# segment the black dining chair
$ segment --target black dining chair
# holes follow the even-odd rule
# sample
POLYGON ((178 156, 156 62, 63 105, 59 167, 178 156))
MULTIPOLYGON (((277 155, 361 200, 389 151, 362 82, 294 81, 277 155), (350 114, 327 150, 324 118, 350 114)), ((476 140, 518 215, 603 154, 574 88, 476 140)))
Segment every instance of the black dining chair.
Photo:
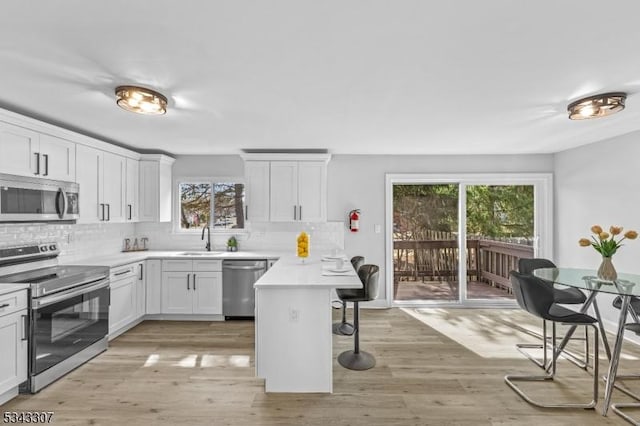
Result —
MULTIPOLYGON (((635 323, 640 324, 640 300, 638 297, 632 296, 630 302, 628 311, 631 315, 635 323)), ((622 300, 621 296, 617 296, 612 303, 613 307, 617 309, 621 309, 622 305, 622 300)), ((640 334, 640 329, 637 331, 633 331, 637 333, 635 334, 640 334)))
MULTIPOLYGON (((617 403, 611 404, 611 409, 617 414, 630 423, 636 425, 640 424, 640 420, 636 420, 624 411, 622 410, 630 408, 637 410, 640 406, 640 395, 636 394, 625 387, 620 385, 616 382, 614 383, 614 387, 636 400, 638 402, 633 402, 617 403)), ((638 318, 640 314, 640 299, 634 296, 631 296, 628 312, 634 321, 633 323, 628 323, 625 325, 625 329, 640 335, 640 322, 638 318)), ((622 375, 618 374, 616 377, 616 381, 621 380, 636 380, 640 379, 640 374, 630 374, 622 375)), ((621 296, 617 296, 612 303, 616 309, 622 309, 622 300, 621 296)))
MULTIPOLYGON (((342 309, 342 320, 339 322, 333 323, 332 328, 333 334, 340 335, 353 335, 354 331, 354 325, 346 321, 347 302, 341 299, 342 309)), ((362 256, 353 256, 350 261, 357 274, 358 269, 365 263, 365 258, 362 256)))
POLYGON ((360 350, 360 338, 359 303, 376 299, 378 292, 379 268, 377 265, 365 264, 360 267, 358 271, 358 275, 363 284, 362 289, 338 289, 337 292, 340 299, 344 301, 349 301, 354 303, 354 349, 343 352, 338 356, 338 363, 345 368, 353 370, 366 370, 375 366, 376 362, 375 358, 370 353, 360 350))
MULTIPOLYGON (((545 369, 549 366, 548 355, 548 337, 546 320, 542 320, 542 344, 536 344, 522 343, 516 344, 516 348, 524 355, 535 364, 540 367, 545 369), (526 349, 542 349, 543 354, 543 358, 540 360, 531 355, 526 349)), ((555 303, 562 304, 584 304, 587 298, 583 292, 576 288, 568 288, 562 289, 554 287, 554 283, 546 280, 540 280, 552 288, 555 303)), ((532 275, 536 269, 549 268, 558 268, 551 260, 540 258, 521 258, 518 262, 518 269, 521 274, 532 275)), ((588 368, 589 351, 588 340, 585 328, 585 338, 578 337, 572 340, 584 340, 584 360, 581 360, 579 356, 565 349, 563 353, 567 355, 569 360, 581 368, 588 368)))
MULTIPOLYGON (((594 408, 597 402, 598 394, 598 372, 599 356, 597 320, 589 315, 576 312, 555 303, 555 294, 552 287, 546 282, 534 276, 512 271, 510 277, 514 293, 520 307, 531 314, 543 320, 570 325, 582 325, 593 328, 594 334, 593 388, 593 396, 591 401, 587 403, 542 403, 534 400, 518 387, 514 382, 525 381, 554 381, 557 369, 556 356, 552 356, 550 370, 543 375, 506 375, 504 379, 508 386, 512 388, 519 396, 532 405, 545 408, 594 408)), ((555 327, 553 327, 551 340, 553 355, 557 353, 555 327)))

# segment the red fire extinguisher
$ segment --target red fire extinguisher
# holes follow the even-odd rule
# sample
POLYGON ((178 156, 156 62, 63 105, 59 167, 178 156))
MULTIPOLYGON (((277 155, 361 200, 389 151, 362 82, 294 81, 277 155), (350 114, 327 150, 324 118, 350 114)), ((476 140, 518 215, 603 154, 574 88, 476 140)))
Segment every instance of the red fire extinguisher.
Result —
POLYGON ((351 232, 358 232, 359 228, 360 210, 356 209, 350 211, 349 216, 349 228, 351 232))

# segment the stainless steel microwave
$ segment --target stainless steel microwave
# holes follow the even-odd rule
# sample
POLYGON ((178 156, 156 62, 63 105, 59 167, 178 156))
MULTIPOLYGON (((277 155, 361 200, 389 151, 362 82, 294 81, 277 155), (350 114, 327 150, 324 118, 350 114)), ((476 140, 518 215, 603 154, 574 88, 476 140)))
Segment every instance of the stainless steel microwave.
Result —
POLYGON ((27 222, 60 221, 76 221, 79 216, 79 185, 72 182, 58 181, 4 174, 0 174, 0 222, 27 222))

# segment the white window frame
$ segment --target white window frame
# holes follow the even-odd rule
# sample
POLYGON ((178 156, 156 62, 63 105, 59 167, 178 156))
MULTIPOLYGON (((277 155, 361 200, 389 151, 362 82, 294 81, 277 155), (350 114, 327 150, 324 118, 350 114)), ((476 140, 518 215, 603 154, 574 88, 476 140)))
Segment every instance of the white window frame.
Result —
MULTIPOLYGON (((202 233, 202 227, 185 230, 180 227, 180 193, 179 188, 181 183, 200 183, 204 184, 225 183, 239 183, 244 185, 244 195, 246 198, 246 183, 244 177, 237 177, 225 176, 219 177, 198 176, 194 177, 175 177, 173 180, 173 206, 174 212, 173 229, 173 233, 185 235, 202 233)), ((210 225, 210 232, 219 235, 234 235, 248 233, 246 218, 245 219, 245 227, 232 229, 217 229, 210 225)), ((210 216, 213 220, 213 198, 212 201, 211 212, 210 216)))
MULTIPOLYGON (((466 299, 466 286, 460 286, 459 301, 436 301, 416 304, 408 303, 395 303, 393 299, 393 192, 393 184, 460 184, 458 212, 458 231, 459 241, 466 241, 466 185, 534 185, 534 256, 553 259, 553 173, 456 173, 454 174, 385 174, 385 223, 386 253, 385 257, 386 303, 388 307, 467 307, 471 308, 484 307, 516 307, 515 300, 466 299)), ((459 257, 458 274, 459 283, 466 282, 466 258, 464 254, 459 257)))

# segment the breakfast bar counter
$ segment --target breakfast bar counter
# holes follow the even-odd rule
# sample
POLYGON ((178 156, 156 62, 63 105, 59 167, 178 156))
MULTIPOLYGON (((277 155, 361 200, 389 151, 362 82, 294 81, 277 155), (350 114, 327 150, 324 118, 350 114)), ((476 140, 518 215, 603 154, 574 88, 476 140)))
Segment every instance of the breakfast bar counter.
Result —
POLYGON ((256 372, 257 376, 265 379, 265 392, 315 392, 332 393, 332 370, 333 365, 331 300, 332 288, 361 288, 362 284, 356 274, 328 276, 323 275, 323 262, 320 257, 308 257, 303 264, 296 256, 284 256, 255 283, 256 301, 255 324, 255 334, 256 372))

